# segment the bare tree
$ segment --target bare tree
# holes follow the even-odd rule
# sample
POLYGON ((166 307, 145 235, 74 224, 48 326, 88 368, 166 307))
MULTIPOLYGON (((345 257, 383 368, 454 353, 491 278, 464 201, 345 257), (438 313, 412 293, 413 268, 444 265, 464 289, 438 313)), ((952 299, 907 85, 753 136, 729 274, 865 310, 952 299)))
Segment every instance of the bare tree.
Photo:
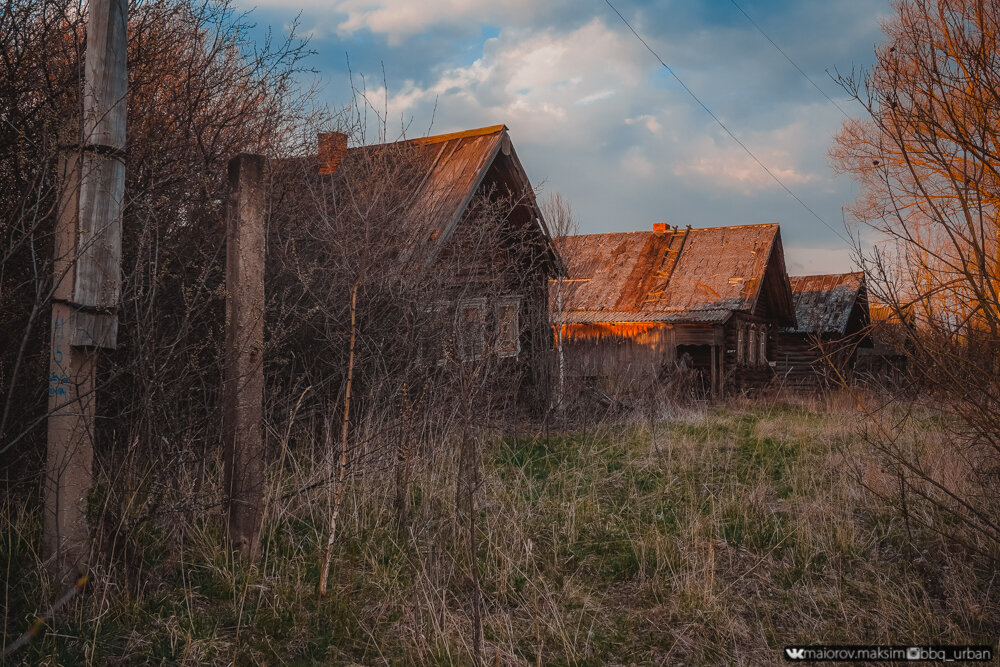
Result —
MULTIPOLYGON (((557 386, 555 394, 556 408, 560 410, 564 407, 566 388, 564 348, 563 343, 564 329, 563 322, 567 307, 565 301, 564 276, 560 275, 554 279, 555 289, 553 309, 556 315, 556 366, 557 386)), ((571 205, 559 192, 551 193, 542 201, 540 206, 554 237, 558 237, 579 234, 579 223, 573 214, 571 205)))
POLYGON ((904 347, 913 381, 938 397, 930 407, 944 411, 955 423, 955 438, 948 446, 950 463, 963 471, 961 484, 928 466, 922 455, 903 444, 892 427, 874 434, 888 463, 899 475, 900 489, 930 502, 958 521, 934 526, 969 544, 998 543, 995 462, 1000 453, 1000 365, 997 360, 1000 347, 1000 177, 998 164, 1000 101, 1000 3, 969 0, 906 0, 896 3, 896 15, 884 25, 888 40, 877 48, 875 67, 862 79, 843 79, 844 87, 866 108, 867 117, 846 122, 831 151, 836 167, 856 178, 863 188, 852 210, 856 220, 880 236, 874 251, 862 254, 875 296, 890 307, 899 321, 915 320, 904 347))
MULTIPOLYGON (((89 508, 99 550, 117 561, 142 566, 142 552, 134 548, 134 530, 156 518, 168 522, 186 507, 219 503, 222 481, 210 478, 210 461, 219 455, 222 355, 226 162, 241 152, 293 153, 299 149, 300 129, 316 119, 307 93, 299 93, 296 80, 307 49, 296 37, 251 49, 245 19, 225 0, 196 3, 179 0, 134 3, 129 10, 126 181, 127 198, 123 211, 122 267, 119 349, 102 357, 92 391, 98 395, 94 466, 97 483, 89 508), (189 495, 180 473, 194 466, 197 493, 189 495)), ((86 16, 75 2, 9 0, 0 12, 0 197, 4 204, 0 225, 0 456, 10 492, 31 497, 37 491, 42 469, 47 396, 38 390, 38 378, 45 378, 49 347, 39 315, 51 304, 53 229, 59 213, 57 157, 66 142, 66 123, 79 116, 86 16)))

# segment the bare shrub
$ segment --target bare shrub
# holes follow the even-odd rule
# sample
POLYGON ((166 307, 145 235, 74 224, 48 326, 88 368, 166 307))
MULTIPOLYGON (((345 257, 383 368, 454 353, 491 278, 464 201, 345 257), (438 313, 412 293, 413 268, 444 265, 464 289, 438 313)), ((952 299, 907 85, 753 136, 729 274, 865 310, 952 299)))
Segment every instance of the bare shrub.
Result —
POLYGON ((998 552, 996 469, 1000 447, 997 413, 1000 397, 1000 315, 997 212, 998 182, 994 152, 997 138, 1000 8, 996 3, 908 0, 896 4, 896 14, 885 26, 888 40, 876 50, 877 63, 863 80, 842 80, 848 92, 866 107, 867 118, 847 121, 831 152, 839 169, 854 176, 863 188, 852 210, 857 221, 880 234, 880 243, 863 257, 875 296, 890 309, 896 322, 913 322, 913 327, 899 329, 905 340, 895 344, 907 367, 904 387, 886 385, 885 392, 900 399, 879 404, 869 420, 868 442, 880 452, 888 474, 898 482, 892 500, 909 518, 994 558, 998 552), (931 446, 913 424, 923 409, 935 413, 950 437, 931 446))

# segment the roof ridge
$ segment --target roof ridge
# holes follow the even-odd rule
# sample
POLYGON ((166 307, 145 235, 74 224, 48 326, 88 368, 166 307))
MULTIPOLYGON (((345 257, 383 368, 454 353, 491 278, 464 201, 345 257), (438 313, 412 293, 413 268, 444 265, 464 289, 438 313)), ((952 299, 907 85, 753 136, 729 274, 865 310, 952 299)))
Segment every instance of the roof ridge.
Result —
MULTIPOLYGON (((690 231, 694 232, 721 229, 738 229, 749 228, 772 227, 780 229, 780 223, 759 223, 736 225, 723 225, 704 227, 690 227, 690 231)), ((637 230, 606 232, 598 232, 586 234, 579 234, 565 235, 557 238, 592 237, 631 234, 655 234, 659 233, 648 229, 643 230, 637 230)), ((687 227, 678 227, 676 231, 684 231, 687 227)))
POLYGON ((723 229, 748 228, 751 227, 775 227, 780 228, 780 223, 774 222, 769 223, 753 223, 730 225, 719 225, 704 227, 692 227, 692 231, 706 230, 723 229))
POLYGON ((370 144, 362 144, 351 147, 350 151, 371 149, 379 147, 406 145, 426 146, 446 142, 453 139, 470 138, 495 134, 508 130, 507 125, 501 124, 450 133, 425 137, 420 137, 370 144))
POLYGON ((799 275, 789 276, 790 279, 826 278, 852 276, 864 276, 865 271, 852 271, 849 272, 818 274, 799 275))
POLYGON ((455 139, 476 137, 499 133, 508 129, 505 124, 500 124, 484 127, 426 137, 420 137, 408 140, 418 145, 426 145, 444 142, 455 139))

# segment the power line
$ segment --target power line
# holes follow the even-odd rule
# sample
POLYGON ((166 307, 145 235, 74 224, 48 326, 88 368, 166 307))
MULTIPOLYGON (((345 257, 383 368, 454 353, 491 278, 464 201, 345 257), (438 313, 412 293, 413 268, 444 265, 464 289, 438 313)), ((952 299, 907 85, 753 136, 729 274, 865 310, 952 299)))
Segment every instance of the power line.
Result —
POLYGON ((633 34, 702 109, 725 131, 727 135, 741 147, 783 190, 803 207, 807 211, 845 243, 851 244, 844 236, 828 223, 801 199, 756 156, 721 120, 687 85, 665 61, 659 56, 633 27, 630 23, 609 0, 605 0, 606 4, 613 10, 633 34))
POLYGON ((851 117, 843 108, 820 87, 800 66, 785 52, 735 0, 730 0, 732 4, 736 7, 753 26, 808 82, 824 97, 832 104, 847 118, 851 117))

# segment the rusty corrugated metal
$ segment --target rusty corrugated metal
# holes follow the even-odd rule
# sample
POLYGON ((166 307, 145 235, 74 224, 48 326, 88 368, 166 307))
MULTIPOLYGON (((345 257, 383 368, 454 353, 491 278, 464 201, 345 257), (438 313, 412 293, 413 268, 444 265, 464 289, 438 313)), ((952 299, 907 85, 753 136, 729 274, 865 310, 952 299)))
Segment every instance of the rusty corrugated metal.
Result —
POLYGON ((729 310, 700 310, 692 311, 637 313, 606 311, 566 311, 560 319, 558 313, 553 313, 553 323, 579 324, 590 323, 648 323, 652 322, 663 323, 692 323, 721 324, 726 322, 733 313, 729 310))
POLYGON ((402 141, 391 144, 358 147, 350 150, 348 154, 390 149, 388 159, 405 161, 416 174, 408 176, 418 183, 409 210, 410 223, 422 229, 420 240, 440 247, 451 233, 482 180, 506 137, 506 128, 503 124, 468 131, 402 141))
POLYGON ((845 335, 852 310, 860 297, 864 299, 864 272, 789 277, 795 305, 797 327, 788 329, 797 333, 830 334, 845 335))
POLYGON ((413 140, 422 167, 426 163, 427 174, 414 200, 414 210, 419 212, 422 222, 427 225, 429 234, 434 235, 439 245, 444 243, 453 226, 457 223, 499 149, 506 128, 502 125, 481 130, 482 134, 464 133, 413 140))
POLYGON ((465 131, 382 144, 356 147, 348 150, 348 159, 341 171, 350 172, 350 157, 360 162, 374 155, 404 168, 406 181, 417 183, 407 210, 403 216, 406 228, 414 234, 412 247, 405 257, 409 260, 417 260, 416 253, 431 252, 424 260, 433 259, 448 242, 487 173, 501 153, 512 161, 525 189, 521 195, 526 198, 551 256, 555 274, 565 273, 544 220, 534 200, 532 187, 515 154, 505 125, 496 125, 465 131))
MULTIPOLYGON (((733 311, 752 312, 766 275, 773 248, 780 247, 779 225, 765 224, 693 229, 673 229, 666 232, 632 232, 559 237, 556 244, 567 266, 569 278, 562 283, 562 297, 567 321, 637 321, 724 322, 733 311)), ((554 306, 557 301, 554 294, 550 301, 554 306)))

